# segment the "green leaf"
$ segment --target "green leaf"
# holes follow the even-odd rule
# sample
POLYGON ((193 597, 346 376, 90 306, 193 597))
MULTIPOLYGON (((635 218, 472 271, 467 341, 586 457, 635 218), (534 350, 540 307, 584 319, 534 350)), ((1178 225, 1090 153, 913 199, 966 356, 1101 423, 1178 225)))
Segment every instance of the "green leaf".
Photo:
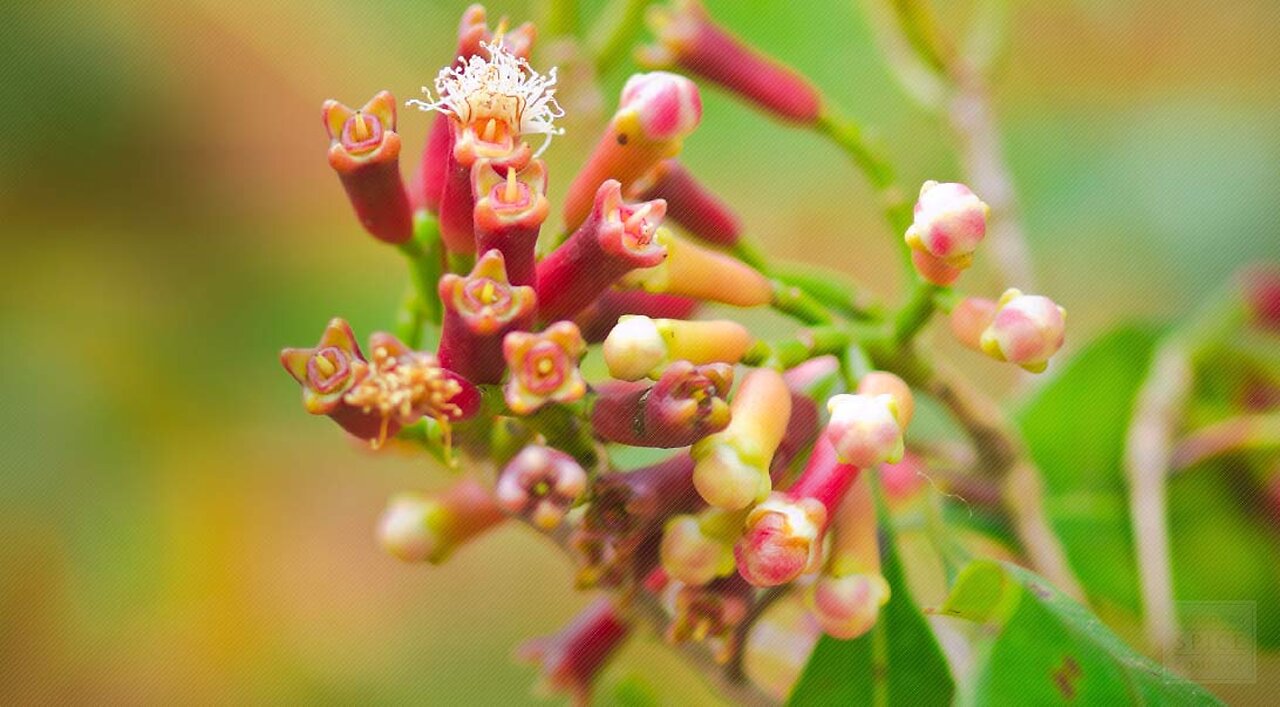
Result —
POLYGON ((933 633, 908 590, 892 534, 882 522, 882 569, 891 589, 891 596, 876 625, 868 634, 853 640, 840 640, 825 636, 821 638, 790 698, 788 705, 943 705, 951 703, 955 688, 949 667, 933 633))
MULTIPOLYGON (((1149 326, 1129 326, 1107 335, 1090 344, 1022 410, 1018 419, 1031 454, 1044 476, 1047 513, 1095 610, 1114 627, 1134 626, 1141 610, 1123 453, 1136 395, 1148 372, 1150 359, 1160 339, 1161 329, 1149 326)), ((1169 485, 1170 536, 1176 599, 1188 601, 1257 601, 1257 639, 1262 647, 1280 647, 1280 569, 1270 550, 1280 545, 1280 532, 1265 521, 1247 471, 1240 463, 1224 459, 1204 463, 1173 476, 1169 485)), ((1229 374, 1216 361, 1196 373, 1204 379, 1197 387, 1200 396, 1218 388, 1234 389, 1236 384, 1219 380, 1229 374)))
MULTIPOLYGON (((1256 603, 1256 640, 1261 648, 1274 648, 1280 644, 1280 564, 1276 563, 1275 548, 1280 547, 1280 531, 1265 519, 1266 510, 1256 507, 1264 502, 1262 492, 1248 475, 1248 467, 1242 463, 1223 460, 1199 465, 1175 476, 1170 481, 1169 512, 1175 596, 1178 600, 1220 602, 1244 601, 1256 603)), ((1195 622, 1185 623, 1183 628, 1195 631, 1195 622)))
POLYGON ((1016 565, 988 560, 975 560, 962 570, 950 595, 938 613, 982 623, 997 632, 981 654, 967 702, 984 705, 1129 704, 1192 705, 1220 705, 1210 693, 1130 649, 1094 615, 1035 574, 1016 565))
POLYGON ((1134 617, 1141 611, 1127 500, 1127 486, 1123 465, 1125 442, 1135 397, 1145 377, 1160 331, 1153 326, 1121 328, 1091 343, 1069 362, 1065 370, 1047 385, 1021 411, 1017 418, 1031 455, 1044 477, 1047 513, 1092 604, 1110 619, 1119 614, 1134 617))

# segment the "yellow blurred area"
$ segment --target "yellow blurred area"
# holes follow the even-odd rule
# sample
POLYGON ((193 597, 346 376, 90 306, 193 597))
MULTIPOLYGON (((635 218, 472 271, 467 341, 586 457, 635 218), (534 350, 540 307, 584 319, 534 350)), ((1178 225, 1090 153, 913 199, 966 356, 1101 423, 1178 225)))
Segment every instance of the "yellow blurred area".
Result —
MULTIPOLYGON (((7 391, 0 408, 0 699, 3 703, 295 701, 523 704, 535 672, 510 660, 522 638, 558 629, 589 597, 573 591, 567 563, 549 543, 513 527, 490 534, 440 568, 406 567, 379 552, 372 527, 387 497, 398 490, 439 488, 449 477, 420 456, 369 453, 348 443, 327 420, 307 417, 275 357, 282 346, 311 345, 330 316, 348 317, 361 337, 389 325, 406 281, 399 256, 360 231, 327 164, 318 107, 328 97, 356 105, 384 87, 405 101, 450 60, 461 3, 439 0, 106 2, 93 4, 28 3, 6 9, 0 27, 0 124, 8 128, 0 147, 0 332, 0 369, 7 391)), ((1203 299, 1244 261, 1280 257, 1280 10, 1274 0, 1134 2, 1020 0, 1010 6, 1009 53, 997 73, 995 101, 1037 268, 1038 286, 1071 309, 1069 348, 1130 317, 1176 315, 1203 299)), ((705 90, 704 124, 685 146, 689 167, 739 211, 754 238, 781 257, 837 268, 891 301, 897 295, 895 246, 860 175, 820 138, 776 123, 713 88, 705 90)), ((842 0, 765 3, 707 0, 712 12, 738 33, 813 77, 836 102, 873 128, 909 184, 961 177, 945 122, 907 99, 885 65, 857 3, 842 0)), ((708 688, 650 636, 643 636, 605 678, 646 674, 679 704, 715 703, 708 688)), ((578 114, 548 153, 554 203, 597 135, 602 115, 578 114)), ((601 78, 600 88, 562 82, 566 104, 612 106, 630 65, 601 78)), ((938 344, 992 390, 1005 390, 1011 377, 939 337, 938 344)), ((432 117, 403 108, 404 170, 411 170, 432 117)), ((1005 287, 981 259, 964 288, 990 297, 1005 287)), ((537 17, 540 10, 523 2, 491 3, 492 16, 537 17)), ((605 3, 583 1, 582 11, 594 19, 605 3)))

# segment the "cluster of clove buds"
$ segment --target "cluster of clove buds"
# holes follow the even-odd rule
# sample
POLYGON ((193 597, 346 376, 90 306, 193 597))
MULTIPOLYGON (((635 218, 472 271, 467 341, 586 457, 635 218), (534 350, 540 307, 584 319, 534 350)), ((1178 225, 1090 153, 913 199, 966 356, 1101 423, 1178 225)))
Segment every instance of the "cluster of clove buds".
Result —
MULTIPOLYGON (((853 638, 870 630, 891 593, 880 569, 874 471, 902 460, 914 396, 905 379, 885 370, 852 370, 849 354, 860 342, 813 298, 795 339, 766 342, 735 320, 695 318, 702 303, 799 311, 786 305, 811 294, 737 255, 743 229, 737 216, 677 158, 703 117, 696 77, 713 83, 790 124, 813 124, 825 111, 820 94, 806 79, 752 49, 714 22, 698 2, 682 0, 650 12, 657 43, 640 51, 638 60, 656 70, 632 75, 594 148, 569 184, 560 209, 562 230, 544 229, 551 212, 543 150, 557 134, 556 69, 540 74, 529 62, 534 26, 488 28, 484 8, 472 5, 462 17, 455 61, 441 70, 426 98, 408 104, 433 113, 420 165, 408 181, 402 180, 396 100, 383 91, 356 110, 331 100, 322 106, 332 165, 362 226, 378 240, 401 247, 421 281, 398 334, 374 333, 363 350, 345 320, 332 319, 315 347, 283 350, 282 364, 302 387, 305 408, 371 445, 424 445, 460 477, 443 493, 402 493, 391 500, 377 532, 387 552, 406 562, 439 563, 467 542, 509 519, 521 519, 560 542, 576 561, 578 586, 609 590, 559 635, 531 642, 523 653, 543 663, 548 684, 585 699, 597 669, 632 631, 635 603, 649 599, 665 610, 670 641, 708 641, 723 660, 741 645, 743 622, 768 588, 795 587, 824 633, 853 638), (616 450, 627 447, 671 449, 669 458, 641 468, 618 468, 616 450), (579 363, 600 355, 610 379, 587 380, 579 363)), ((1063 310, 1048 299, 1011 289, 996 301, 971 297, 953 305, 950 325, 959 341, 997 360, 1039 372, 1063 341, 1063 310)), ((927 182, 904 237, 922 282, 946 288, 970 265, 985 233, 989 208, 962 184, 927 182)))

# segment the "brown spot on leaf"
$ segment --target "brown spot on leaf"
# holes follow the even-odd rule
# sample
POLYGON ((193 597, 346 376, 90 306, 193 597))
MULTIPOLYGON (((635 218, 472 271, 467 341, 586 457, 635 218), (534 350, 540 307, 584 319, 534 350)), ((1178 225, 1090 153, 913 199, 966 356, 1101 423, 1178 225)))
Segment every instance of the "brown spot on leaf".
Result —
POLYGON ((1056 688, 1067 702, 1075 699, 1077 692, 1076 684, 1083 674, 1079 664, 1072 656, 1064 656, 1062 662, 1058 668, 1053 671, 1052 678, 1056 688))

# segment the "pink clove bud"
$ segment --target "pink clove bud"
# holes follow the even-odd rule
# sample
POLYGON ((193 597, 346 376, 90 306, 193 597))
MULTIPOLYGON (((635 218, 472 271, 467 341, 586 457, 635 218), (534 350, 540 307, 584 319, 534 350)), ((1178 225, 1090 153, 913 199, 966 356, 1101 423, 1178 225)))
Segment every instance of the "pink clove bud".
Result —
POLYGON ((799 74, 756 51, 715 23, 699 0, 674 0, 670 6, 652 6, 646 18, 658 42, 639 51, 638 59, 642 64, 658 67, 676 67, 695 75, 705 77, 784 120, 806 124, 816 123, 822 112, 822 101, 816 88, 799 74))
POLYGON ((548 532, 559 526, 566 513, 583 494, 587 484, 587 476, 581 465, 571 456, 553 448, 533 444, 526 447, 503 468, 496 486, 496 496, 501 507, 509 513, 526 517, 538 528, 548 532))
POLYGON ((967 186, 957 183, 941 183, 931 181, 924 183, 914 210, 914 221, 905 234, 905 240, 913 250, 923 251, 952 268, 963 270, 971 265, 973 253, 984 237, 990 209, 967 186))
POLYGON ((735 364, 739 362, 754 340, 749 331, 739 323, 728 320, 692 321, 669 319, 654 319, 641 315, 626 315, 621 317, 604 341, 603 352, 610 374, 620 380, 638 380, 645 377, 657 378, 672 361, 683 360, 696 364, 722 363, 735 364))
POLYGON ((910 387, 897 375, 883 371, 870 371, 859 380, 857 392, 863 395, 875 396, 882 395, 890 395, 896 407, 896 415, 901 427, 905 429, 911 421, 914 411, 914 399, 910 387))
POLYGON ((769 304, 773 299, 773 285, 769 279, 753 268, 734 257, 678 237, 665 228, 660 228, 654 239, 667 250, 667 259, 652 267, 633 271, 622 279, 623 286, 637 287, 652 293, 679 295, 705 301, 741 307, 755 307, 769 304))
POLYGON ((754 369, 747 374, 731 402, 731 422, 724 430, 701 440, 690 449, 696 464, 693 475, 694 484, 702 498, 712 506, 728 510, 739 510, 765 498, 771 489, 770 466, 788 425, 791 411, 791 395, 781 375, 771 369, 754 369))
POLYGON ((861 636, 873 627, 878 619, 880 609, 891 598, 888 582, 880 574, 852 574, 840 577, 826 575, 820 576, 812 587, 811 601, 814 613, 825 633, 835 638, 846 640, 861 636))
POLYGON ((702 108, 696 84, 681 76, 664 71, 632 75, 622 90, 619 107, 587 162, 576 176, 567 193, 563 214, 566 227, 573 228, 587 218, 591 210, 593 195, 601 184, 613 179, 628 191, 660 162, 679 153, 683 141, 700 122, 702 108))
POLYGON ((503 338, 508 332, 531 326, 536 305, 533 287, 511 285, 508 281, 502 253, 496 249, 488 251, 478 260, 471 273, 465 277, 449 273, 440 278, 438 290, 445 310, 438 354, 441 365, 460 374, 479 385, 499 383, 508 366, 503 351, 503 338))
POLYGON ((536 281, 535 249, 540 230, 549 210, 549 203, 546 197, 547 179, 545 164, 540 160, 534 160, 523 170, 508 169, 504 172, 494 168, 492 161, 481 159, 472 167, 472 188, 476 198, 473 217, 477 253, 486 253, 493 249, 502 253, 511 284, 533 286, 536 281))
POLYGON ((506 334, 503 343, 503 351, 511 375, 504 389, 504 396, 508 407, 517 415, 531 414, 548 402, 567 403, 581 399, 586 391, 586 384, 577 365, 586 351, 586 344, 575 325, 570 322, 557 322, 539 333, 515 331, 506 334))
POLYGON ((592 685, 601 670, 630 634, 631 627, 610 598, 603 597, 594 601, 557 634, 527 641, 516 652, 521 660, 537 664, 542 672, 538 693, 567 693, 576 705, 584 707, 589 704, 592 685))
POLYGON ((1013 363, 1033 373, 1039 373, 1046 369, 1049 358, 1061 348, 1065 334, 1065 310, 1047 297, 1022 294, 1018 289, 1008 289, 998 301, 993 321, 980 336, 981 350, 997 360, 1013 363))
POLYGON ((388 553, 405 562, 426 562, 439 565, 459 547, 505 520, 505 516, 484 487, 472 479, 461 479, 442 493, 431 495, 415 493, 402 493, 391 499, 378 527, 379 542, 388 553))
POLYGON ((890 588, 881 574, 875 503, 868 477, 862 475, 855 479, 842 501, 834 510, 833 537, 827 566, 811 587, 808 598, 811 609, 825 633, 840 639, 850 639, 865 634, 877 621, 880 609, 890 598, 890 588))
POLYGON ((388 92, 384 91, 377 94, 358 110, 353 110, 334 100, 326 100, 322 109, 323 121, 330 139, 329 163, 336 172, 361 223, 368 232, 380 240, 392 244, 405 243, 412 235, 412 216, 408 198, 399 170, 400 137, 396 132, 395 98, 388 92))
POLYGON ((666 258, 666 248, 655 240, 655 234, 665 214, 665 203, 660 200, 630 204, 623 203, 620 184, 613 179, 600 184, 589 218, 563 243, 539 263, 537 269, 537 285, 540 319, 547 321, 574 317, 624 275, 637 268, 649 268, 666 258))
POLYGON ((742 227, 738 218, 725 203, 699 183, 689 171, 676 159, 668 159, 658 164, 647 175, 632 186, 632 193, 643 199, 664 199, 667 203, 667 218, 680 226, 693 236, 707 243, 723 247, 733 247, 741 237, 742 227))
POLYGON ((951 330, 956 340, 964 346, 975 351, 982 351, 981 337, 983 333, 991 324, 994 319, 997 306, 995 301, 984 298, 969 297, 964 299, 953 308, 949 321, 951 330))
POLYGON ((728 364, 716 363, 697 366, 687 361, 677 361, 668 366, 654 386, 647 386, 639 383, 619 382, 607 383, 598 387, 596 400, 591 413, 592 427, 596 435, 604 440, 633 446, 674 448, 690 445, 709 434, 721 431, 730 422, 730 409, 725 399, 732 385, 734 369, 728 364))
POLYGON ((769 498, 753 508, 746 518, 746 530, 734 549, 739 573, 751 584, 762 587, 775 586, 789 582, 811 568, 817 561, 822 538, 830 519, 849 488, 858 477, 859 468, 841 461, 831 443, 824 438, 818 440, 803 472, 788 491, 772 493, 769 498))
POLYGON ((1251 322, 1256 326, 1274 332, 1280 332, 1280 266, 1269 264, 1253 266, 1245 270, 1242 276, 1243 293, 1247 313, 1251 322))
POLYGON ((833 446, 841 461, 862 468, 868 468, 885 461, 894 462, 900 460, 904 451, 903 433, 897 404, 892 395, 839 394, 828 400, 828 407, 831 417, 824 434, 826 438, 833 446))

